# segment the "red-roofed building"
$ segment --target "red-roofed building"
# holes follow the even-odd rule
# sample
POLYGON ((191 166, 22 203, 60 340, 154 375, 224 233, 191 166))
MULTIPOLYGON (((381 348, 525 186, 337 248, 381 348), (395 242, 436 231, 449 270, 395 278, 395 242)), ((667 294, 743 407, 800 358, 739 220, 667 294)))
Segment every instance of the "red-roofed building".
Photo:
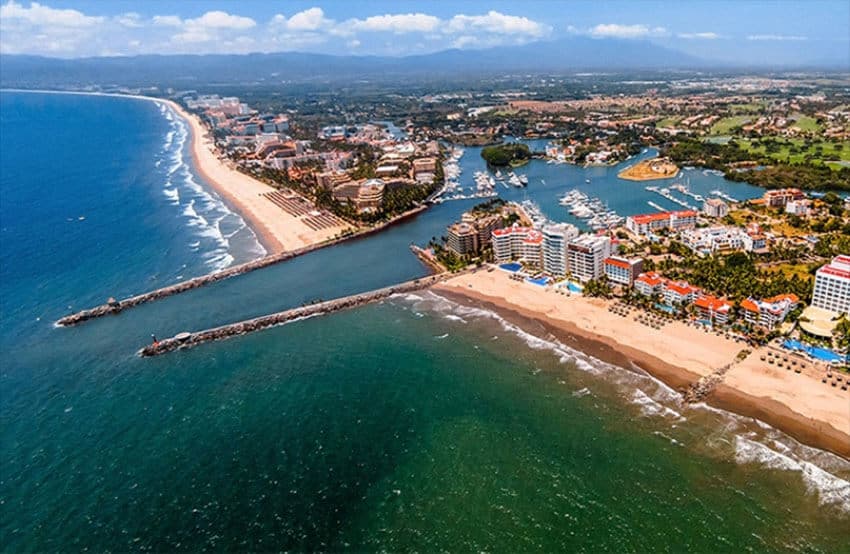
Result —
POLYGON ((604 260, 604 268, 605 274, 609 281, 628 286, 632 286, 636 277, 642 272, 643 264, 643 260, 640 258, 629 259, 618 256, 612 256, 604 260))
POLYGON ((635 289, 640 293, 646 296, 651 296, 657 294, 662 295, 664 302, 668 305, 672 305, 676 304, 683 305, 691 302, 696 298, 700 291, 698 288, 691 285, 685 281, 672 281, 655 272, 647 272, 639 275, 634 282, 635 289))
POLYGON ((529 227, 521 227, 515 224, 513 226, 500 229, 492 230, 492 240, 494 257, 496 261, 500 263, 512 260, 521 259, 531 264, 540 265, 543 236, 539 231, 529 227))
POLYGON ((775 326, 782 323, 790 312, 798 305, 799 301, 798 297, 793 294, 785 294, 762 300, 757 300, 752 298, 748 298, 741 301, 740 305, 744 320, 749 323, 754 325, 758 325, 772 330, 775 326))
POLYGON ((666 281, 664 289, 664 302, 668 305, 684 305, 693 301, 701 290, 685 281, 666 281))
POLYGON ((763 198, 765 205, 772 207, 785 207, 789 201, 793 201, 802 200, 806 198, 805 194, 800 189, 794 188, 788 188, 784 189, 769 190, 764 193, 763 198))
POLYGON ((669 229, 673 231, 678 231, 684 229, 694 228, 697 221, 697 212, 692 210, 682 210, 680 211, 664 212, 629 216, 626 220, 626 227, 633 232, 639 235, 647 235, 663 229, 669 229))
POLYGON ((634 281, 634 288, 640 293, 646 296, 651 296, 655 294, 663 294, 664 286, 666 279, 656 272, 649 272, 645 273, 641 273, 634 281))
POLYGON ((723 325, 728 323, 729 315, 733 305, 724 299, 719 298, 709 295, 704 295, 699 297, 694 301, 694 305, 698 312, 699 316, 703 319, 710 321, 714 324, 723 325))

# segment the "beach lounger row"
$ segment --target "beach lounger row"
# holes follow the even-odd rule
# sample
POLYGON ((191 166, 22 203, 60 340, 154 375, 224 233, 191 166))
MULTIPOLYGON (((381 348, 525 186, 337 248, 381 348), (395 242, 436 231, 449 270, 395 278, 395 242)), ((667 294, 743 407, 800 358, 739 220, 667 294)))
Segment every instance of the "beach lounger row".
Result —
POLYGON ((298 196, 288 196, 279 191, 268 192, 262 195, 288 213, 296 217, 309 215, 311 211, 316 209, 313 204, 298 196))
POLYGON ((317 230, 343 226, 344 224, 341 220, 333 215, 324 213, 318 216, 313 216, 307 217, 302 220, 306 225, 312 229, 317 230))

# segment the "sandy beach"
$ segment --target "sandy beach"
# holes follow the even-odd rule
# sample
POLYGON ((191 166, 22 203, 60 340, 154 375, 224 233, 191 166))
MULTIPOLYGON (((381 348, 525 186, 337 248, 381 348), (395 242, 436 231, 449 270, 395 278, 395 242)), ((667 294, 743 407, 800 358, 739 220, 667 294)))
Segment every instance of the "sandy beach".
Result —
POLYGON ((301 219, 280 208, 262 195, 276 190, 271 187, 238 171, 228 163, 218 158, 213 150, 213 145, 206 128, 197 117, 187 112, 173 101, 159 100, 164 102, 190 124, 192 137, 192 153, 195 167, 199 174, 237 211, 245 218, 256 232, 270 254, 293 250, 323 242, 352 227, 344 225, 315 230, 306 225, 301 219))
POLYGON ((632 363, 679 391, 718 368, 733 363, 723 382, 707 399, 708 404, 743 415, 757 418, 812 446, 831 451, 850 459, 850 392, 822 383, 818 371, 811 368, 801 373, 769 366, 759 359, 766 349, 758 349, 741 362, 735 362, 744 345, 678 322, 670 322, 658 330, 635 322, 632 315, 624 318, 607 310, 608 301, 574 295, 568 297, 547 288, 510 279, 507 273, 499 271, 480 271, 455 277, 435 287, 435 292, 448 296, 457 301, 498 311, 503 317, 537 322, 567 344, 605 361, 626 367, 632 363))

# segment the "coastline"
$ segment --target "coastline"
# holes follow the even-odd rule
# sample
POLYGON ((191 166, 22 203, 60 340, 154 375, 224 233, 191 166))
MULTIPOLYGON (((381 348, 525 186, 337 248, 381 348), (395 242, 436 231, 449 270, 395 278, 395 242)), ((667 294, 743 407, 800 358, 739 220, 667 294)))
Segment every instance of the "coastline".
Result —
MULTIPOLYGON (((278 207, 261 195, 278 190, 229 166, 215 155, 205 127, 197 117, 185 111, 179 104, 169 99, 135 94, 107 93, 100 92, 5 88, 0 91, 45 94, 62 94, 124 98, 147 101, 165 106, 186 122, 191 136, 191 151, 193 168, 206 184, 225 201, 228 207, 241 216, 255 233, 268 255, 273 255, 317 245, 327 242, 346 230, 355 230, 349 225, 318 230, 313 230, 297 218, 278 207)), ((296 192, 287 191, 288 194, 296 195, 296 192)))
MULTIPOLYGON (((607 317, 616 318, 605 309, 603 301, 578 297, 566 298, 534 285, 512 281, 500 271, 483 275, 480 269, 478 273, 457 277, 433 287, 434 292, 460 304, 492 311, 524 329, 553 335, 564 344, 601 360, 627 369, 637 367, 680 392, 712 370, 710 366, 731 355, 730 363, 741 346, 711 334, 704 334, 682 324, 670 323, 661 334, 682 334, 687 330, 697 334, 688 344, 688 353, 678 355, 669 353, 664 346, 652 341, 645 340, 648 329, 628 319, 619 319, 619 329, 607 317), (688 356, 708 357, 712 351, 717 355, 707 363, 697 363, 688 356), (551 308, 553 297, 563 301, 569 309, 551 308), (493 284, 485 280, 504 276, 504 283, 493 284), (518 286, 527 289, 520 297, 514 294, 518 286), (534 295, 542 297, 542 303, 528 301, 534 295)), ((734 413, 760 420, 805 444, 850 459, 850 398, 808 376, 788 372, 780 375, 784 380, 795 379, 797 383, 783 381, 791 393, 774 397, 761 394, 761 390, 749 381, 754 376, 746 375, 721 384, 705 401, 708 405, 734 413), (836 421, 835 407, 846 406, 846 422, 836 421)), ((747 361, 757 358, 757 354, 751 354, 747 361)))

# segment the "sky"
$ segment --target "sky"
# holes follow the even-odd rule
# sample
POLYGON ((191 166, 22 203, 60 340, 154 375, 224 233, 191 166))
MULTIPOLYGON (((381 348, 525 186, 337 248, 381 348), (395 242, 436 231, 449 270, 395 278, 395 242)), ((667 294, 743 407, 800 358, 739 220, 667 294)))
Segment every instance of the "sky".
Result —
POLYGON ((0 54, 32 54, 64 58, 150 54, 190 54, 294 51, 339 54, 404 56, 454 48, 471 49, 560 39, 577 36, 649 41, 708 60, 749 64, 810 63, 846 58, 850 45, 850 0, 748 1, 655 0, 572 1, 542 0, 507 1, 341 0, 334 1, 224 0, 45 0, 39 2, 0 0, 0 54))

